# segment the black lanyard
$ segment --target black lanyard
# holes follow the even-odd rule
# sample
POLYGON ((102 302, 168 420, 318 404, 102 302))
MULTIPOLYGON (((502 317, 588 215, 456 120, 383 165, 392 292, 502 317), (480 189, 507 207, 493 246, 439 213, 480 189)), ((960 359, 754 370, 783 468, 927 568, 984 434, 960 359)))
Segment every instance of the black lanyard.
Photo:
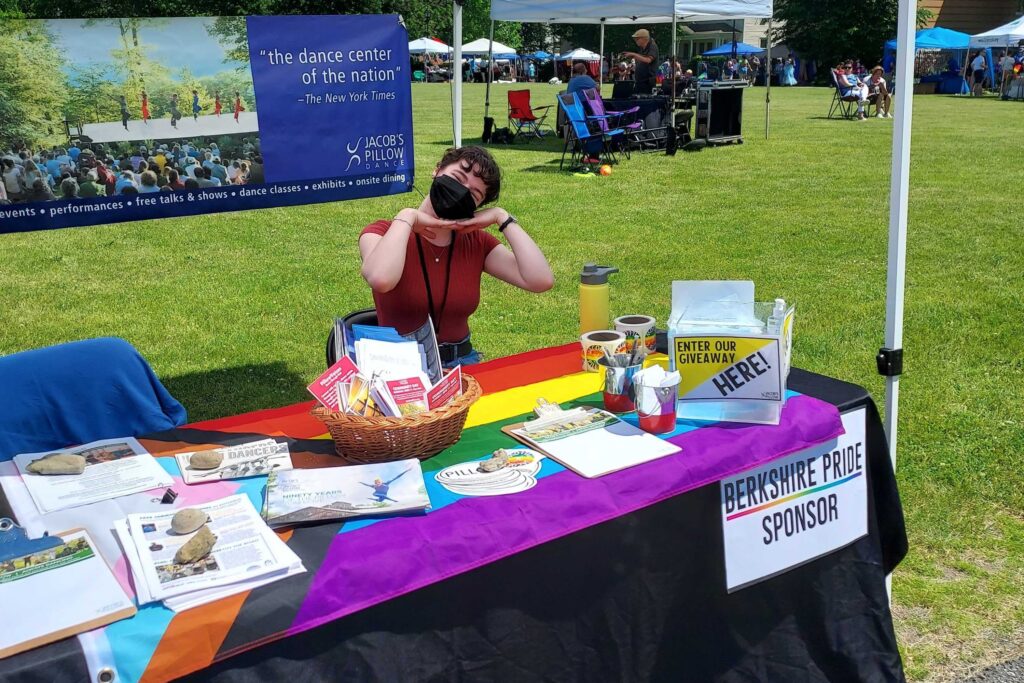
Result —
POLYGON ((421 268, 428 301, 428 307, 433 324, 435 334, 439 334, 441 320, 446 307, 450 285, 451 268, 453 256, 455 249, 455 233, 452 232, 449 252, 446 263, 446 275, 444 292, 440 308, 436 314, 434 310, 434 301, 421 240, 418 234, 416 240, 421 268))

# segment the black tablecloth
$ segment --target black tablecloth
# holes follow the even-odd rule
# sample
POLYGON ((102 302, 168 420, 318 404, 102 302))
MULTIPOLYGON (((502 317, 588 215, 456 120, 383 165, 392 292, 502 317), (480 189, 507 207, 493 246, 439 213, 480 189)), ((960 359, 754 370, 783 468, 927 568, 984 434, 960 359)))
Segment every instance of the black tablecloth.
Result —
POLYGON ((907 544, 901 506, 877 409, 866 392, 856 385, 793 369, 789 387, 835 404, 843 412, 865 406, 867 415, 869 498, 868 536, 832 554, 732 594, 726 594, 718 485, 710 485, 395 599, 308 632, 243 653, 190 677, 194 680, 557 681, 901 681, 903 674, 883 579, 906 554, 907 544))

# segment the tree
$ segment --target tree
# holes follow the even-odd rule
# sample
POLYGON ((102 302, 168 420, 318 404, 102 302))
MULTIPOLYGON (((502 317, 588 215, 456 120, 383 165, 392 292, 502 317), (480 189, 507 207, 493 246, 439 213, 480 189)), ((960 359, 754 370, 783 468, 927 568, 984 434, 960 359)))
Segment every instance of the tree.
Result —
POLYGON ((68 94, 65 76, 59 68, 59 55, 52 38, 41 23, 16 19, 2 19, 0 23, 0 32, 4 37, 4 49, 0 51, 0 148, 7 149, 14 145, 27 144, 33 146, 57 144, 66 139, 63 121, 68 94))
POLYGON ((898 16, 898 0, 861 0, 851 3, 844 0, 775 0, 775 20, 781 24, 778 33, 787 46, 802 56, 831 66, 845 59, 858 59, 867 64, 877 63, 882 55, 884 41, 895 34, 898 16))
POLYGON ((244 70, 249 68, 249 51, 246 22, 244 17, 217 17, 211 26, 207 27, 207 31, 210 36, 217 39, 225 49, 226 57, 224 61, 238 62, 237 70, 244 70))

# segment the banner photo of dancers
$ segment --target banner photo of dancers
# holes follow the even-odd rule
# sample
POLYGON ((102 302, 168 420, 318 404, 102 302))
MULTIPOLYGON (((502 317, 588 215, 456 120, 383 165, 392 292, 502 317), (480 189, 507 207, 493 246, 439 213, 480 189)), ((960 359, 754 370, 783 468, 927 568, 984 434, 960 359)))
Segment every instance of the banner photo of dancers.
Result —
POLYGON ((411 93, 407 34, 398 15, 350 15, 127 19, 0 20, 4 48, 0 53, 0 233, 102 224, 147 219, 344 200, 411 191, 414 179, 411 93))

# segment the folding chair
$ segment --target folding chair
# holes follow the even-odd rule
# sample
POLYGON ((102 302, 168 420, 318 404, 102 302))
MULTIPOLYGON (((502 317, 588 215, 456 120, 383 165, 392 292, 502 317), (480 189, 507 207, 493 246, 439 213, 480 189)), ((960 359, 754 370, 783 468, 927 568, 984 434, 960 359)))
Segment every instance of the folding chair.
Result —
MULTIPOLYGON (((604 102, 598 90, 593 88, 583 90, 583 100, 602 132, 608 133, 612 127, 621 128, 628 135, 640 131, 643 126, 643 122, 635 119, 640 106, 635 106, 623 111, 610 111, 605 109, 604 102), (622 121, 630 116, 634 119, 626 124, 622 121)), ((628 148, 624 143, 624 135, 623 141, 619 143, 620 148, 629 160, 628 148)))
POLYGON ((425 72, 421 70, 417 70, 413 72, 413 80, 418 83, 425 82, 426 78, 425 72))
POLYGON ((855 105, 858 101, 857 95, 843 95, 835 71, 830 69, 831 79, 834 90, 832 101, 827 118, 832 119, 837 112, 843 119, 850 119, 854 117, 856 110, 855 105))
POLYGON ((545 133, 543 126, 552 131, 550 124, 545 124, 551 105, 533 108, 530 102, 530 89, 508 91, 508 120, 510 129, 514 130, 513 141, 521 134, 527 134, 539 139, 544 137, 545 133), (539 116, 534 112, 544 112, 539 116))
POLYGON ((558 95, 558 102, 567 119, 565 141, 559 169, 564 167, 565 156, 572 144, 570 156, 570 167, 582 165, 583 159, 596 155, 600 163, 616 163, 616 158, 612 147, 613 143, 621 146, 625 131, 621 128, 610 130, 603 130, 595 123, 596 130, 591 130, 589 121, 597 121, 603 117, 587 116, 576 93, 563 93, 558 95))

